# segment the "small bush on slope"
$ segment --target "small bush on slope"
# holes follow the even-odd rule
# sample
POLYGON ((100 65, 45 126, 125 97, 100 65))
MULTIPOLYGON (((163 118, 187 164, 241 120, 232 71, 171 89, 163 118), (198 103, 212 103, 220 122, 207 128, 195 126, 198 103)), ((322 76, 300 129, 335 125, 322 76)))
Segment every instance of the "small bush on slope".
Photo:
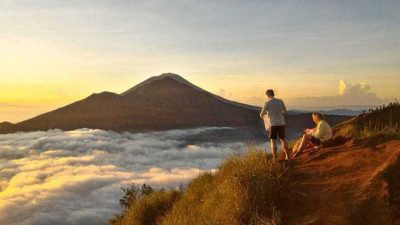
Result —
POLYGON ((110 221, 110 224, 115 225, 153 225, 157 224, 162 217, 168 212, 169 212, 175 202, 180 198, 181 192, 174 190, 164 191, 166 190, 160 190, 156 191, 153 191, 150 193, 141 197, 141 198, 131 204, 131 206, 120 215, 117 215, 114 219, 110 221))
POLYGON ((124 211, 125 210, 130 209, 128 208, 132 206, 132 204, 136 204, 140 199, 154 192, 154 189, 151 187, 145 184, 144 183, 141 187, 134 185, 133 185, 129 188, 122 188, 123 192, 125 193, 123 197, 120 200, 120 204, 124 211))

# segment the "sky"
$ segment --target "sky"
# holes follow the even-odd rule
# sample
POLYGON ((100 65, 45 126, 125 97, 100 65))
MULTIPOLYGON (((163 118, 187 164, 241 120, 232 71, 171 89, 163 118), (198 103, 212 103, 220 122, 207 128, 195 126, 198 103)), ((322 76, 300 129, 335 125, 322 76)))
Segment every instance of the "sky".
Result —
POLYGON ((400 97, 400 1, 256 1, 196 1, 72 0, 68 1, 50 0, 0 0, 0 121, 18 122, 84 98, 93 93, 108 91, 120 93, 151 76, 167 72, 177 73, 198 86, 229 99, 261 106, 265 98, 264 93, 267 88, 273 88, 279 97, 285 100, 290 109, 308 109, 328 107, 344 107, 381 104, 400 97))

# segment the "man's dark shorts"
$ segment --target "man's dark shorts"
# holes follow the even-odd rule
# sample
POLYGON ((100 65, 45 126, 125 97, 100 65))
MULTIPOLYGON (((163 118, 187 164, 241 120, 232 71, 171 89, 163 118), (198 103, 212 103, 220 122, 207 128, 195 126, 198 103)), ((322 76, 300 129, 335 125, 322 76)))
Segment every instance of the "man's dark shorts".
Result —
POLYGON ((269 139, 277 139, 278 135, 280 139, 285 139, 285 126, 271 126, 270 129, 269 135, 269 139))
POLYGON ((314 144, 315 145, 321 145, 322 144, 321 140, 312 136, 310 142, 314 144))

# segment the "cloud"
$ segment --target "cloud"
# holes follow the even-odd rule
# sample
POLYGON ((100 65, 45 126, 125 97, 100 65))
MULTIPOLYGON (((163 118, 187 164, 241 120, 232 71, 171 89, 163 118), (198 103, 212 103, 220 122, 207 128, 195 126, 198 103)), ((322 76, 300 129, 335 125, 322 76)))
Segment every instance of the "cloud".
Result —
POLYGON ((122 133, 93 129, 82 129, 66 132, 59 130, 54 130, 0 135, 0 224, 17 225, 78 224, 107 224, 107 220, 113 216, 119 209, 118 200, 122 196, 121 187, 135 183, 139 184, 144 183, 160 187, 172 187, 185 182, 202 172, 212 170, 218 167, 223 159, 233 153, 240 153, 244 151, 246 145, 240 142, 224 143, 190 143, 186 141, 188 137, 226 128, 199 128, 186 130, 174 130, 162 132, 142 133, 122 133))
MULTIPOLYGON (((288 104, 291 108, 299 108, 318 109, 326 107, 346 107, 369 106, 378 105, 383 103, 383 100, 379 98, 376 94, 371 91, 371 86, 365 82, 353 84, 344 80, 340 80, 338 90, 338 94, 333 96, 308 97, 304 97, 292 99, 287 100, 288 104)), ((320 92, 323 93, 323 90, 320 92)))
POLYGON ((0 102, 0 107, 7 107, 22 108, 30 108, 33 106, 23 105, 14 104, 4 103, 0 102))
POLYGON ((371 93, 370 94, 371 87, 368 83, 364 82, 357 84, 352 85, 352 84, 346 81, 342 80, 340 80, 339 85, 339 95, 342 96, 361 95, 361 96, 368 95, 374 95, 376 98, 375 94, 371 93))

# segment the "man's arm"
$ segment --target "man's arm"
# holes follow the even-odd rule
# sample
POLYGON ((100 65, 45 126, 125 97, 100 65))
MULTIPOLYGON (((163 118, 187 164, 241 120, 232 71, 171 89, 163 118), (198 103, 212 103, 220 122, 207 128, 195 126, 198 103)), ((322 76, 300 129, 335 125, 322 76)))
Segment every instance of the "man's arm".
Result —
POLYGON ((263 107, 260 113, 260 117, 263 118, 267 113, 267 102, 266 102, 263 107))
POLYGON ((316 130, 313 134, 312 132, 312 136, 318 139, 321 139, 323 135, 323 133, 324 135, 326 131, 326 127, 322 124, 320 123, 316 128, 316 130))

